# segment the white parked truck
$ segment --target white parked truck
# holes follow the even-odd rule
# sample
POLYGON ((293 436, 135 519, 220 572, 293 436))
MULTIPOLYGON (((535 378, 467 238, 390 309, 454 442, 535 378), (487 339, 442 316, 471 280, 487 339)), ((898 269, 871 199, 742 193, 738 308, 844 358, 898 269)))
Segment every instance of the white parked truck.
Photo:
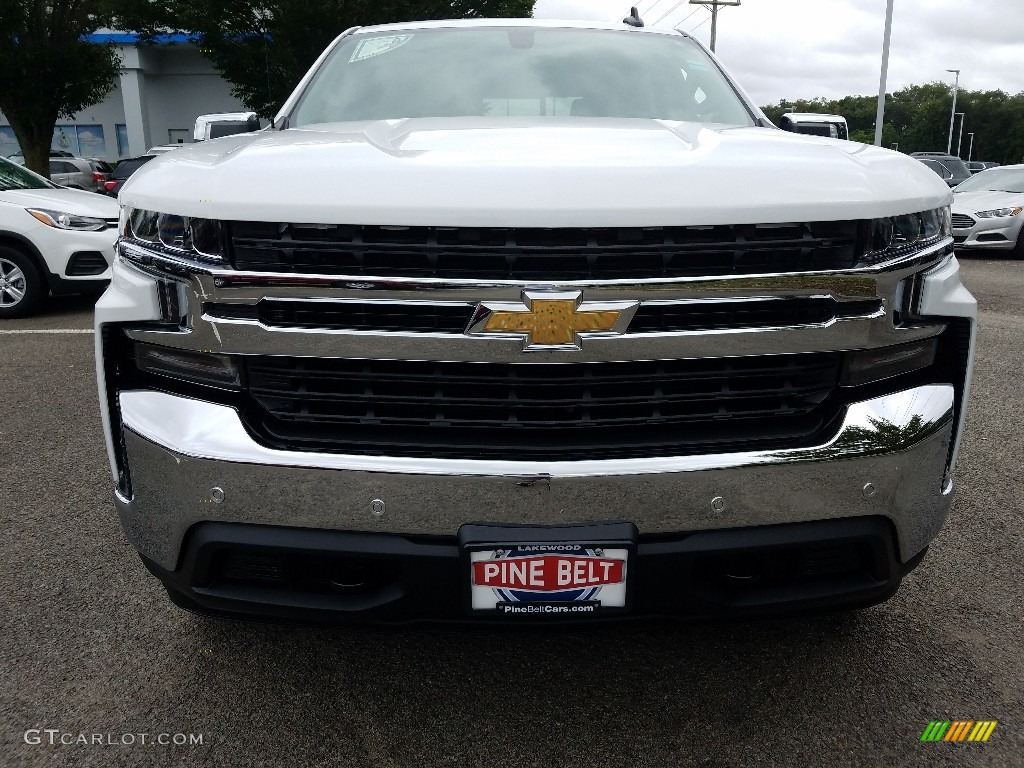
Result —
POLYGON ((779 126, 784 130, 796 133, 842 139, 849 139, 849 133, 846 119, 841 115, 814 113, 793 113, 782 114, 779 126))
POLYGON ((302 622, 585 622, 627 618, 736 616, 868 605, 888 598, 923 555, 947 517, 970 377, 975 301, 961 283, 950 234, 950 190, 928 168, 896 152, 824 137, 794 136, 774 127, 705 48, 683 32, 622 25, 505 19, 411 23, 348 30, 320 57, 266 129, 186 146, 145 164, 123 187, 121 229, 112 285, 96 308, 97 375, 117 508, 128 539, 177 604, 206 614, 302 622))

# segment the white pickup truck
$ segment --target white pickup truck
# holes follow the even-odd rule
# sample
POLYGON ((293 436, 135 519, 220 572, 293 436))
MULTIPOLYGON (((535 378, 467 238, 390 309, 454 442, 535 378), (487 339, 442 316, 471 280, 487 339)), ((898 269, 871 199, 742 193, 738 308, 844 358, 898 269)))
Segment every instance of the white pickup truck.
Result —
POLYGON ((976 303, 961 283, 950 234, 950 190, 927 167, 895 152, 826 137, 792 135, 773 127, 711 54, 685 33, 636 26, 504 19, 418 23, 351 29, 330 45, 266 129, 187 146, 149 162, 125 184, 113 283, 95 310, 98 378, 116 504, 128 539, 177 605, 210 615, 315 623, 479 622, 497 624, 732 616, 866 606, 888 598, 923 555, 947 517, 970 377, 976 303))

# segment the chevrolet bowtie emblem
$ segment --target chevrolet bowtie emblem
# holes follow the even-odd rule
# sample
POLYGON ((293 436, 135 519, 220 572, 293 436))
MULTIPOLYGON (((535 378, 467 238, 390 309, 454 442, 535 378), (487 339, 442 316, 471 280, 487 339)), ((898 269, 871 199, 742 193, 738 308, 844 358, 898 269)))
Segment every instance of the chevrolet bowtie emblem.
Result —
POLYGON ((631 301, 583 302, 581 291, 567 292, 524 291, 522 302, 481 302, 477 307, 466 333, 472 336, 485 336, 523 339, 525 351, 550 350, 580 350, 583 338, 620 335, 624 333, 640 302, 631 301))

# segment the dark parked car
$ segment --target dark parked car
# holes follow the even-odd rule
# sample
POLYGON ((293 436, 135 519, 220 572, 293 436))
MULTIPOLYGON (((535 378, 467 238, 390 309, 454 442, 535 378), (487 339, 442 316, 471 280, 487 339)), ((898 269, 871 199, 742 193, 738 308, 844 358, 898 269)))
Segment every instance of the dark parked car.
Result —
POLYGON ((104 191, 108 195, 116 198, 121 187, 130 176, 143 165, 155 157, 151 155, 145 155, 136 158, 126 159, 119 162, 110 177, 104 184, 104 191))
POLYGON ((925 164, 938 174, 950 187, 954 187, 971 177, 972 173, 963 160, 957 157, 945 153, 929 152, 915 152, 910 155, 925 164))
POLYGON ((92 176, 96 192, 105 192, 105 183, 110 179, 113 169, 108 163, 97 158, 88 158, 92 171, 92 176))
POLYGON ((975 174, 988 169, 1001 166, 998 162, 980 161, 967 161, 966 164, 973 174, 975 174))

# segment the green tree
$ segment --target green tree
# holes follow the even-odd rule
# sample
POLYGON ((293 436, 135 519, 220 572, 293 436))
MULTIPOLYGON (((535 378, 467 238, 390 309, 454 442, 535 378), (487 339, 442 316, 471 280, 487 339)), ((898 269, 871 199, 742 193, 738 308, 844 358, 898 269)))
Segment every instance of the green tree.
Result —
POLYGON ((25 156, 28 168, 49 176, 49 151, 55 124, 60 117, 71 118, 73 114, 101 100, 112 88, 120 69, 120 61, 113 46, 83 42, 81 37, 110 22, 106 6, 96 0, 0 0, 0 109, 11 125, 25 156))
POLYGON ((125 24, 151 35, 170 29, 199 35, 201 50, 233 86, 233 93, 250 109, 265 117, 273 115, 316 59, 336 36, 349 27, 415 20, 472 17, 527 17, 532 15, 534 0, 312 0, 119 0, 125 24))

